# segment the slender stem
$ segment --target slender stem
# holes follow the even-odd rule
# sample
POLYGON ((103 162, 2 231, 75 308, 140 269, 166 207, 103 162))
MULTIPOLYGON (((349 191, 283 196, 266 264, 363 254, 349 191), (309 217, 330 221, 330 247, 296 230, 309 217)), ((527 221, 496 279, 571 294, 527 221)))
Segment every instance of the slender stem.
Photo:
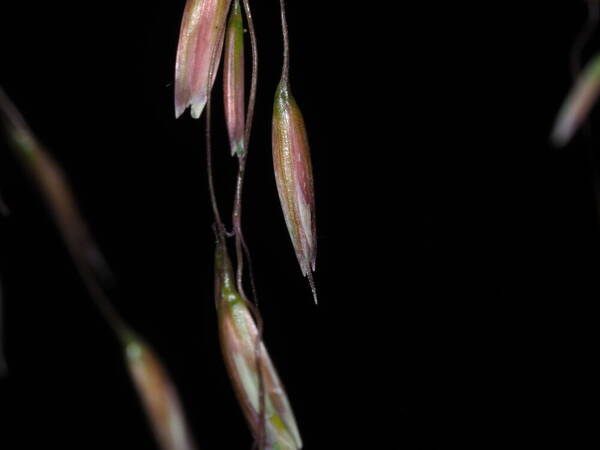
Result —
POLYGON ((242 219, 242 196, 246 165, 246 159, 248 148, 249 147, 245 145, 246 153, 239 157, 239 161, 233 211, 233 224, 235 240, 236 258, 237 262, 236 273, 236 285, 239 292, 242 297, 247 298, 243 285, 244 257, 248 260, 248 270, 250 279, 252 294, 252 298, 257 306, 258 304, 258 297, 254 277, 252 260, 250 252, 244 238, 241 219, 242 219))
MULTIPOLYGON (((243 289, 242 277, 243 271, 243 255, 240 248, 245 249, 249 257, 241 229, 242 191, 245 169, 246 158, 245 153, 240 159, 237 178, 233 217, 234 229, 236 240, 237 269, 236 284, 241 296, 253 315, 257 326, 257 336, 255 348, 255 361, 258 372, 260 407, 259 411, 260 419, 260 431, 256 439, 256 443, 261 450, 265 447, 266 430, 265 409, 265 398, 264 380, 262 375, 260 354, 263 328, 262 319, 257 309, 248 301, 243 289)), ((223 224, 219 210, 215 192, 213 175, 212 160, 211 129, 210 125, 211 109, 211 85, 216 59, 217 45, 212 53, 209 68, 207 92, 206 115, 206 128, 205 132, 208 182, 212 209, 215 221, 217 240, 222 243, 228 234, 223 224)), ((250 31, 253 55, 251 88, 246 120, 244 137, 246 152, 247 152, 255 103, 257 71, 257 47, 254 26, 248 0, 243 0, 250 31)), ((221 31, 221 38, 224 38, 225 26, 221 31)), ((253 290, 255 284, 252 279, 253 290)))
MULTIPOLYGON (((246 153, 238 158, 239 159, 233 211, 232 218, 235 237, 235 245, 237 265, 236 268, 236 284, 238 291, 242 297, 246 297, 243 285, 243 279, 244 257, 242 245, 243 235, 241 223, 242 211, 242 201, 243 183, 245 174, 246 162, 246 153)), ((245 146, 246 151, 247 153, 249 147, 245 146)))
POLYGON ((211 111, 210 92, 207 95, 207 102, 205 108, 206 119, 205 136, 207 171, 208 185, 210 197, 211 205, 219 239, 222 239, 226 233, 221 217, 216 196, 214 184, 212 160, 211 128, 211 111))
MULTIPOLYGON (((217 228, 217 235, 219 240, 223 240, 227 233, 221 218, 215 191, 214 182, 212 160, 211 123, 211 92, 212 82, 216 61, 216 55, 220 45, 215 45, 212 51, 209 65, 209 69, 207 81, 207 97, 205 109, 206 118, 205 135, 206 156, 207 166, 207 175, 210 198, 214 218, 217 228)), ((224 25, 220 31, 220 39, 224 39, 225 27, 224 25)))
POLYGON ((587 0, 588 14, 586 23, 582 29, 578 34, 571 49, 570 56, 570 66, 571 76, 575 79, 579 73, 581 68, 581 59, 583 51, 596 29, 600 16, 600 6, 597 0, 587 0))
POLYGON ((282 77, 282 81, 287 83, 289 78, 289 39, 287 22, 286 15, 286 11, 285 0, 280 0, 281 19, 283 42, 283 56, 282 77))
POLYGON ((243 0, 244 8, 250 37, 252 58, 251 84, 245 121, 244 140, 245 152, 239 159, 236 187, 233 210, 233 224, 235 236, 237 266, 236 271, 236 284, 239 292, 253 314, 257 328, 257 336, 255 344, 255 360, 259 386, 259 432, 255 439, 255 444, 261 450, 266 447, 266 407, 265 390, 261 356, 263 329, 263 321, 257 308, 258 300, 254 279, 251 255, 244 238, 241 224, 242 218, 242 198, 247 158, 255 108, 258 71, 258 54, 256 34, 252 14, 248 0, 243 0), (244 253, 248 261, 250 278, 253 296, 256 306, 247 301, 243 287, 244 253))
POLYGON ((243 4, 249 31, 251 45, 252 61, 251 83, 248 103, 245 121, 244 140, 244 147, 247 151, 238 159, 238 169, 232 219, 234 229, 237 265, 236 270, 236 285, 241 295, 245 297, 243 285, 244 254, 248 260, 249 271, 254 303, 258 303, 258 299, 254 279, 251 256, 243 235, 242 224, 242 198, 247 156, 253 121, 255 107, 257 86, 258 62, 258 55, 256 34, 252 14, 248 0, 243 0, 243 4))
POLYGON ((123 342, 126 335, 129 331, 129 327, 115 308, 109 299, 105 291, 100 285, 93 274, 87 266, 87 264, 79 258, 77 250, 71 248, 71 245, 67 244, 70 253, 80 276, 97 309, 113 331, 123 342))
POLYGON ((257 291, 255 283, 253 265, 249 249, 244 239, 243 234, 239 233, 240 239, 244 254, 248 261, 248 271, 250 276, 250 280, 251 288, 253 296, 254 303, 257 307, 259 302, 258 299, 257 291))

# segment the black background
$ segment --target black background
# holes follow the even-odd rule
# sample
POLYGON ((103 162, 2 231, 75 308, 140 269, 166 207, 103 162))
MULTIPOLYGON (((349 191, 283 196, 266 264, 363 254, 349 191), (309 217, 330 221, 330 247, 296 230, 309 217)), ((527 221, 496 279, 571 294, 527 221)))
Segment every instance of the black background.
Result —
MULTIPOLYGON (((392 10, 387 3, 288 1, 293 89, 305 117, 310 136, 316 186, 319 250, 316 278, 321 302, 316 308, 297 265, 279 207, 272 171, 270 132, 272 97, 280 72, 281 52, 278 2, 253 2, 260 52, 258 104, 246 179, 244 226, 253 257, 268 347, 285 384, 307 448, 439 448, 507 442, 582 444, 597 420, 594 357, 597 351, 598 221, 592 181, 593 153, 599 138, 579 136, 566 150, 551 149, 547 139, 557 110, 570 84, 569 51, 587 13, 584 1, 527 2, 404 2, 392 10)), ((150 5, 110 1, 99 4, 6 2, 0 9, 0 82, 68 174, 82 210, 120 283, 113 301, 121 312, 156 348, 175 380, 200 448, 210 449, 248 448, 252 444, 220 359, 212 294, 213 242, 204 157, 203 121, 173 117, 173 64, 184 1, 150 5)), ((121 357, 118 344, 93 307, 38 195, 3 143, 0 154, 0 188, 12 214, 1 222, 1 268, 5 305, 5 344, 10 376, 0 381, 0 448, 155 448, 121 357)), ((236 164, 228 153, 218 89, 214 109, 215 176, 222 211, 229 215, 236 164)), ((583 54, 589 58, 599 43, 596 35, 583 54)))

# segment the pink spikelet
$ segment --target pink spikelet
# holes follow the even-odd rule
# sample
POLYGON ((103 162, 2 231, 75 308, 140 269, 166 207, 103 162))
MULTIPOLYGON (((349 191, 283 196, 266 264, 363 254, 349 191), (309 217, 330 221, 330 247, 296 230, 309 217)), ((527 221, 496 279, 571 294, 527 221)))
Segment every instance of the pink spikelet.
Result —
POLYGON ((243 155, 245 150, 244 145, 245 107, 244 94, 244 35, 242 15, 239 1, 235 0, 231 10, 225 38, 224 67, 223 77, 224 85, 224 105, 226 122, 230 141, 231 154, 243 155))
POLYGON ((175 118, 181 116, 188 106, 191 106, 191 117, 199 118, 206 104, 209 86, 209 74, 211 70, 211 61, 213 64, 210 88, 212 88, 216 75, 223 46, 224 36, 224 29, 231 0, 187 0, 181 24, 176 60, 175 79, 175 118))
POLYGON ((287 226, 302 273, 309 279, 315 300, 317 301, 316 292, 312 278, 312 273, 315 269, 317 244, 316 239, 316 229, 315 206, 312 167, 307 134, 302 114, 292 94, 287 79, 282 79, 277 89, 275 96, 272 132, 272 147, 275 177, 280 201, 287 226))

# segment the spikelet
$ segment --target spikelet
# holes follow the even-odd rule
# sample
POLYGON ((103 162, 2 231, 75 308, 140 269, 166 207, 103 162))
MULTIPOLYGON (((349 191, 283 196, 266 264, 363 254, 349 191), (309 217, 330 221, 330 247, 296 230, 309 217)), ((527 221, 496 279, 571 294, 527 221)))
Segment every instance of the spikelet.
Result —
POLYGON ((165 369, 149 346, 136 336, 130 333, 124 339, 126 359, 130 373, 142 402, 156 438, 163 450, 191 450, 195 448, 186 424, 182 407, 175 389, 165 369))
POLYGON ((245 104, 244 97, 244 35, 242 14, 239 0, 235 0, 231 9, 229 20, 227 27, 225 42, 223 79, 224 83, 224 106, 226 122, 230 142, 231 154, 241 156, 244 152, 244 129, 245 121, 244 108, 245 104))
POLYGON ((555 146, 563 146, 567 144, 581 125, 586 119, 589 113, 596 101, 600 92, 600 54, 598 54, 588 63, 578 78, 575 84, 566 98, 559 112, 552 133, 551 140, 555 146))
MULTIPOLYGON (((215 295, 221 345, 226 366, 237 396, 247 421, 255 437, 260 436, 261 431, 260 408, 260 386, 257 368, 257 341, 258 334, 256 325, 245 302, 235 289, 233 272, 224 242, 219 242, 216 249, 215 268, 215 295)), ((296 450, 302 448, 302 443, 293 413, 282 385, 263 343, 261 341, 258 353, 262 374, 265 397, 264 403, 266 440, 266 450, 296 450)))
POLYGON ((274 170, 279 197, 286 223, 296 254, 303 275, 309 278, 316 303, 317 298, 312 279, 312 273, 315 269, 317 244, 316 237, 315 203, 311 160, 307 134, 302 114, 292 94, 286 77, 279 83, 275 96, 272 129, 272 145, 274 170))
POLYGON ((206 104, 209 84, 208 80, 211 62, 213 62, 212 75, 210 82, 211 89, 215 79, 223 45, 224 28, 231 0, 187 0, 182 20, 176 59, 175 82, 175 114, 176 118, 182 114, 188 106, 191 106, 191 114, 193 118, 199 118, 206 104))

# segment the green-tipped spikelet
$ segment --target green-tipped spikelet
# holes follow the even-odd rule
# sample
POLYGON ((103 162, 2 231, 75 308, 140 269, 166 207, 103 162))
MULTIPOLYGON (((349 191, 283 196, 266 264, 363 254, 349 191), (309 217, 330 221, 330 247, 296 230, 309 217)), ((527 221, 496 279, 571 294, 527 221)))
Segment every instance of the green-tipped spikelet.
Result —
POLYGON ((182 407, 175 388, 162 364, 151 348, 139 338, 132 334, 128 334, 124 339, 125 354, 128 367, 133 381, 140 397, 156 438, 164 450, 191 450, 195 448, 187 427, 182 407))
POLYGON ((302 443, 293 413, 284 389, 263 343, 257 346, 258 331, 254 320, 245 302, 235 288, 232 268, 224 242, 217 242, 215 265, 215 285, 216 305, 222 351, 229 375, 247 421, 255 438, 261 435, 260 404, 260 382, 257 369, 257 357, 261 368, 264 395, 265 439, 266 449, 281 450, 296 450, 302 448, 302 443))

